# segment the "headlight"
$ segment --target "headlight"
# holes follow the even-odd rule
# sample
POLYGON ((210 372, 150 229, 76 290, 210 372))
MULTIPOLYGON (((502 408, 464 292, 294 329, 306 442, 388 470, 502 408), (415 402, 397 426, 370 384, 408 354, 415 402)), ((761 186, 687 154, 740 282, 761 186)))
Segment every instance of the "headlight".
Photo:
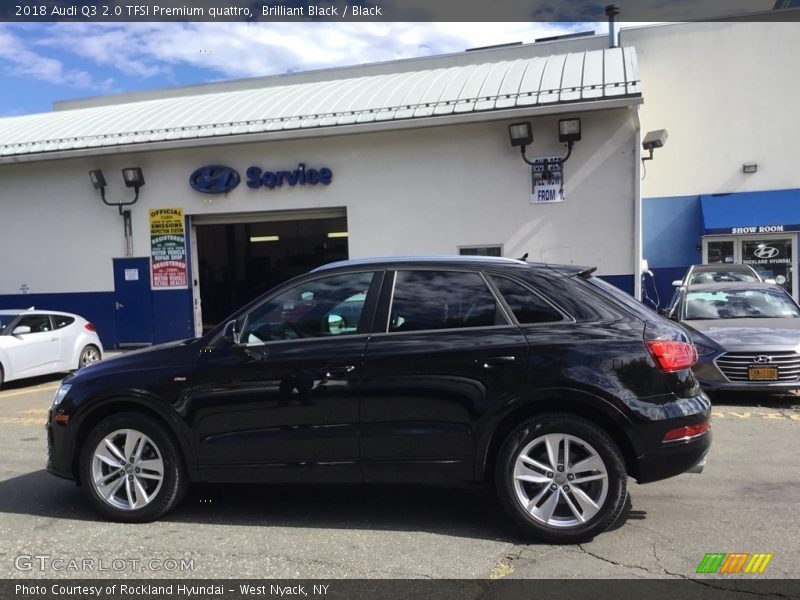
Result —
POLYGON ((57 407, 61 403, 68 393, 71 388, 71 384, 62 384, 57 391, 54 398, 53 403, 53 407, 57 407))

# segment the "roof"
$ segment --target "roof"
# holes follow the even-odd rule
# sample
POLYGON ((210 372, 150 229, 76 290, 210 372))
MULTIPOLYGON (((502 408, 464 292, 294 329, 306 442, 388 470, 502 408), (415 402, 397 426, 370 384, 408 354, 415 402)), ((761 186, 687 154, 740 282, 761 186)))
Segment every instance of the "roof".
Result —
POLYGON ((706 264, 697 264, 690 267, 693 272, 728 272, 751 273, 755 273, 755 270, 749 265, 738 263, 710 263, 706 264))
POLYGON ((311 272, 316 272, 343 267, 352 267, 378 265, 396 266, 402 264, 471 264, 494 265, 527 265, 526 261, 504 257, 477 256, 471 255, 448 255, 432 256, 408 256, 386 257, 376 257, 346 260, 329 263, 316 268, 311 272))
POLYGON ((684 287, 690 292, 700 292, 709 291, 755 289, 761 290, 768 289, 784 289, 774 283, 758 282, 744 282, 738 281, 736 282, 719 282, 699 284, 692 284, 684 287))
POLYGON ((488 113, 499 119, 523 109, 532 114, 550 112, 559 107, 625 100, 631 105, 641 97, 638 65, 634 48, 613 48, 558 55, 532 57, 475 64, 298 83, 278 79, 259 88, 176 96, 0 119, 0 163, 72 155, 77 151, 98 154, 154 144, 217 143, 224 138, 247 141, 272 137, 291 131, 308 137, 326 129, 349 127, 360 129, 381 123, 396 127, 409 122, 417 126, 440 124, 444 118, 488 113))

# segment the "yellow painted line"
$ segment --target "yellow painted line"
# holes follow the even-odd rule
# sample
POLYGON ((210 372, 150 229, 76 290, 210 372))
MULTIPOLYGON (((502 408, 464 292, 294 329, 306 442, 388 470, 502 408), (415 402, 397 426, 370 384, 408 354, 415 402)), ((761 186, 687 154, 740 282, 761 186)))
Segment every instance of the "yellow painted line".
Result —
POLYGON ((0 399, 16 396, 29 394, 39 392, 56 390, 61 384, 57 384, 46 387, 40 387, 27 389, 23 390, 6 392, 0 392, 0 399))

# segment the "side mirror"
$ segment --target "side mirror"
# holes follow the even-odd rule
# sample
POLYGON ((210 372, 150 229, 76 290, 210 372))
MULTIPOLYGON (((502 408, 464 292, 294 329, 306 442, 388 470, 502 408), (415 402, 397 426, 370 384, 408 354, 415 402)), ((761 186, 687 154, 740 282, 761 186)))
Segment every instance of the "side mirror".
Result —
POLYGON ((31 329, 30 326, 29 326, 22 325, 18 326, 13 330, 12 335, 16 336, 31 333, 31 329))
POLYGON ((674 280, 671 284, 675 287, 680 287, 682 284, 682 280, 674 280))
POLYGON ((239 332, 236 331, 236 320, 229 320, 225 325, 223 331, 223 338, 232 344, 235 345, 239 343, 239 332))

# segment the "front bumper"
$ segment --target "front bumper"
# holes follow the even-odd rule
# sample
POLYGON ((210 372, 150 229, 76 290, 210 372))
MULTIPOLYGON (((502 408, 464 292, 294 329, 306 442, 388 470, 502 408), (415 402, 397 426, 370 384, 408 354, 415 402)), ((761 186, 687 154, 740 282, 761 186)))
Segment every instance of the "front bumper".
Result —
POLYGON ((729 391, 750 392, 786 393, 796 390, 800 390, 800 379, 792 381, 730 381, 712 360, 703 360, 695 365, 693 371, 702 389, 707 392, 729 391))

